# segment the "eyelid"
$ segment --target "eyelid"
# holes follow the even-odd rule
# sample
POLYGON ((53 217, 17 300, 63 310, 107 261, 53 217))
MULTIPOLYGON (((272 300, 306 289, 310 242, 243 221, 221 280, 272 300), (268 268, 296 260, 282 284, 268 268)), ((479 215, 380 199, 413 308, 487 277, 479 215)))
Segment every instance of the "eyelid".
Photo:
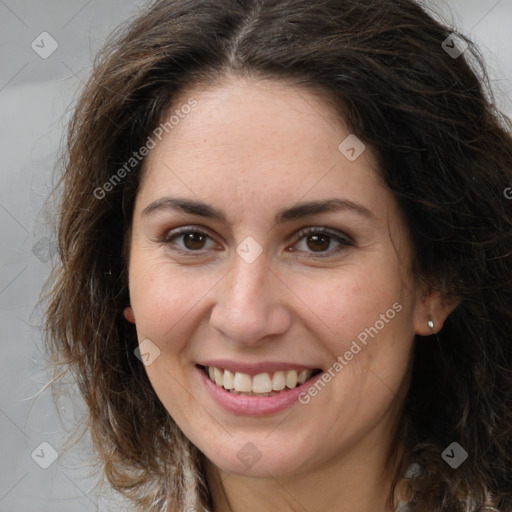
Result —
MULTIPOLYGON (((337 248, 322 252, 309 252, 305 251, 306 258, 328 258, 337 255, 348 247, 353 247, 355 244, 354 239, 345 233, 326 227, 311 226, 309 227, 303 228, 297 232, 294 236, 295 241, 293 245, 297 244, 300 240, 309 234, 324 234, 335 240, 340 244, 337 248)), ((305 252, 303 251, 297 251, 292 248, 290 252, 305 252)))
POLYGON ((214 238, 210 234, 209 230, 203 226, 197 225, 187 225, 185 226, 178 227, 170 230, 166 230, 165 234, 161 237, 162 241, 166 241, 170 240, 179 235, 190 232, 195 232, 209 236, 210 238, 214 238))
MULTIPOLYGON (((200 234, 205 235, 211 240, 218 245, 218 243, 216 242, 208 229, 202 226, 196 225, 186 225, 188 226, 183 226, 166 231, 166 232, 163 236, 159 238, 159 242, 164 245, 169 245, 174 239, 178 238, 184 234, 191 232, 200 234)), ((189 255, 203 255, 205 250, 203 249, 195 251, 182 249, 178 247, 173 247, 172 250, 179 253, 189 255)))
POLYGON ((311 226, 300 229, 293 237, 299 239, 306 235, 313 233, 320 233, 325 234, 345 243, 353 245, 355 244, 354 240, 349 235, 345 233, 331 228, 318 226, 311 226))

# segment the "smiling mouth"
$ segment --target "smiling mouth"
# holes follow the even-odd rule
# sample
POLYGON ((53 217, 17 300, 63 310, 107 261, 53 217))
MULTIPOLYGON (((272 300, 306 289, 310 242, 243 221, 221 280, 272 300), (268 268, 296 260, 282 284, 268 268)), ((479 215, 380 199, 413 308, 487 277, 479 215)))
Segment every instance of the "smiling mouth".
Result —
POLYGON ((260 373, 252 376, 248 374, 239 372, 233 372, 221 368, 204 366, 198 365, 214 384, 233 394, 239 395, 263 397, 270 397, 295 388, 303 384, 323 371, 321 369, 293 370, 288 370, 260 373))

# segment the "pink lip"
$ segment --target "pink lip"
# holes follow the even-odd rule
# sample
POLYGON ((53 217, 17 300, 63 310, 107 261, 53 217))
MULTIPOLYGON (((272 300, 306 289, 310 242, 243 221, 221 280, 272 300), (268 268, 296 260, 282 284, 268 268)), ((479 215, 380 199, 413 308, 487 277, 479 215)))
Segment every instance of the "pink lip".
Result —
POLYGON ((312 370, 319 369, 319 367, 306 366, 300 364, 285 362, 272 362, 250 363, 246 363, 225 359, 217 359, 199 362, 198 364, 204 366, 226 369, 234 373, 238 372, 247 374, 252 376, 261 373, 270 373, 281 370, 312 370))
POLYGON ((226 410, 232 413, 250 416, 267 416, 281 411, 297 402, 300 394, 304 392, 313 385, 318 379, 322 377, 323 373, 320 373, 296 388, 285 391, 271 397, 261 397, 238 395, 233 394, 223 388, 216 385, 205 373, 203 369, 196 367, 200 377, 204 385, 213 398, 216 403, 226 410))

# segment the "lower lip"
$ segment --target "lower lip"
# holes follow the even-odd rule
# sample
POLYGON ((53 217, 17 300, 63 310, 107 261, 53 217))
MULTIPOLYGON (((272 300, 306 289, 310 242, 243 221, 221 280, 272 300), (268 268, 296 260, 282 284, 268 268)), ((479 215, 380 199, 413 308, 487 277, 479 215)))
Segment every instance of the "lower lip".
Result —
POLYGON ((265 416, 277 413, 284 410, 297 402, 300 394, 310 388, 316 381, 322 377, 322 372, 296 388, 285 391, 271 397, 262 397, 239 395, 233 394, 217 385, 207 376, 202 368, 197 368, 200 374, 200 377, 209 392, 217 403, 226 410, 233 413, 250 416, 265 416))

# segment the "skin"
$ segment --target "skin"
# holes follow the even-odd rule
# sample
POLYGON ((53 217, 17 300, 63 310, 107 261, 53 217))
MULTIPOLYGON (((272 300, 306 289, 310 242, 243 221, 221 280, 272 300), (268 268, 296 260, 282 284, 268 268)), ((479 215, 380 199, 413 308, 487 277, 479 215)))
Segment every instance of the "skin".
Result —
POLYGON ((438 331, 451 310, 437 293, 422 287, 411 273, 412 250, 403 218, 391 193, 383 185, 370 146, 354 161, 349 161, 337 147, 351 133, 321 97, 281 82, 232 78, 214 86, 189 90, 172 107, 179 106, 193 96, 199 104, 151 149, 135 204, 129 260, 129 282, 131 305, 126 314, 136 325, 139 342, 149 338, 161 354, 145 369, 158 397, 184 433, 209 459, 207 475, 213 493, 215 512, 264 510, 317 512, 328 510, 369 512, 384 511, 392 476, 388 457, 408 382, 414 334, 431 335, 427 322, 430 313, 438 331), (403 307, 306 406, 299 403, 267 417, 249 417, 224 411, 212 399, 198 377, 196 362, 219 357, 247 362, 288 361, 328 370, 364 329, 370 327, 397 302, 403 307), (301 218, 275 225, 275 213, 296 203, 338 197, 357 203, 372 213, 365 215, 348 209, 301 218), (225 222, 169 208, 142 213, 151 204, 167 195, 201 201, 225 212, 225 222), (304 227, 326 228, 353 239, 352 245, 342 245, 333 238, 320 245, 296 234, 304 227), (264 251, 249 264, 235 250, 248 235, 254 238, 264 251), (180 226, 202 231, 209 236, 189 244, 182 236, 168 242, 162 240, 180 226), (256 446, 262 457, 251 468, 243 464, 236 453, 248 442, 256 446))

